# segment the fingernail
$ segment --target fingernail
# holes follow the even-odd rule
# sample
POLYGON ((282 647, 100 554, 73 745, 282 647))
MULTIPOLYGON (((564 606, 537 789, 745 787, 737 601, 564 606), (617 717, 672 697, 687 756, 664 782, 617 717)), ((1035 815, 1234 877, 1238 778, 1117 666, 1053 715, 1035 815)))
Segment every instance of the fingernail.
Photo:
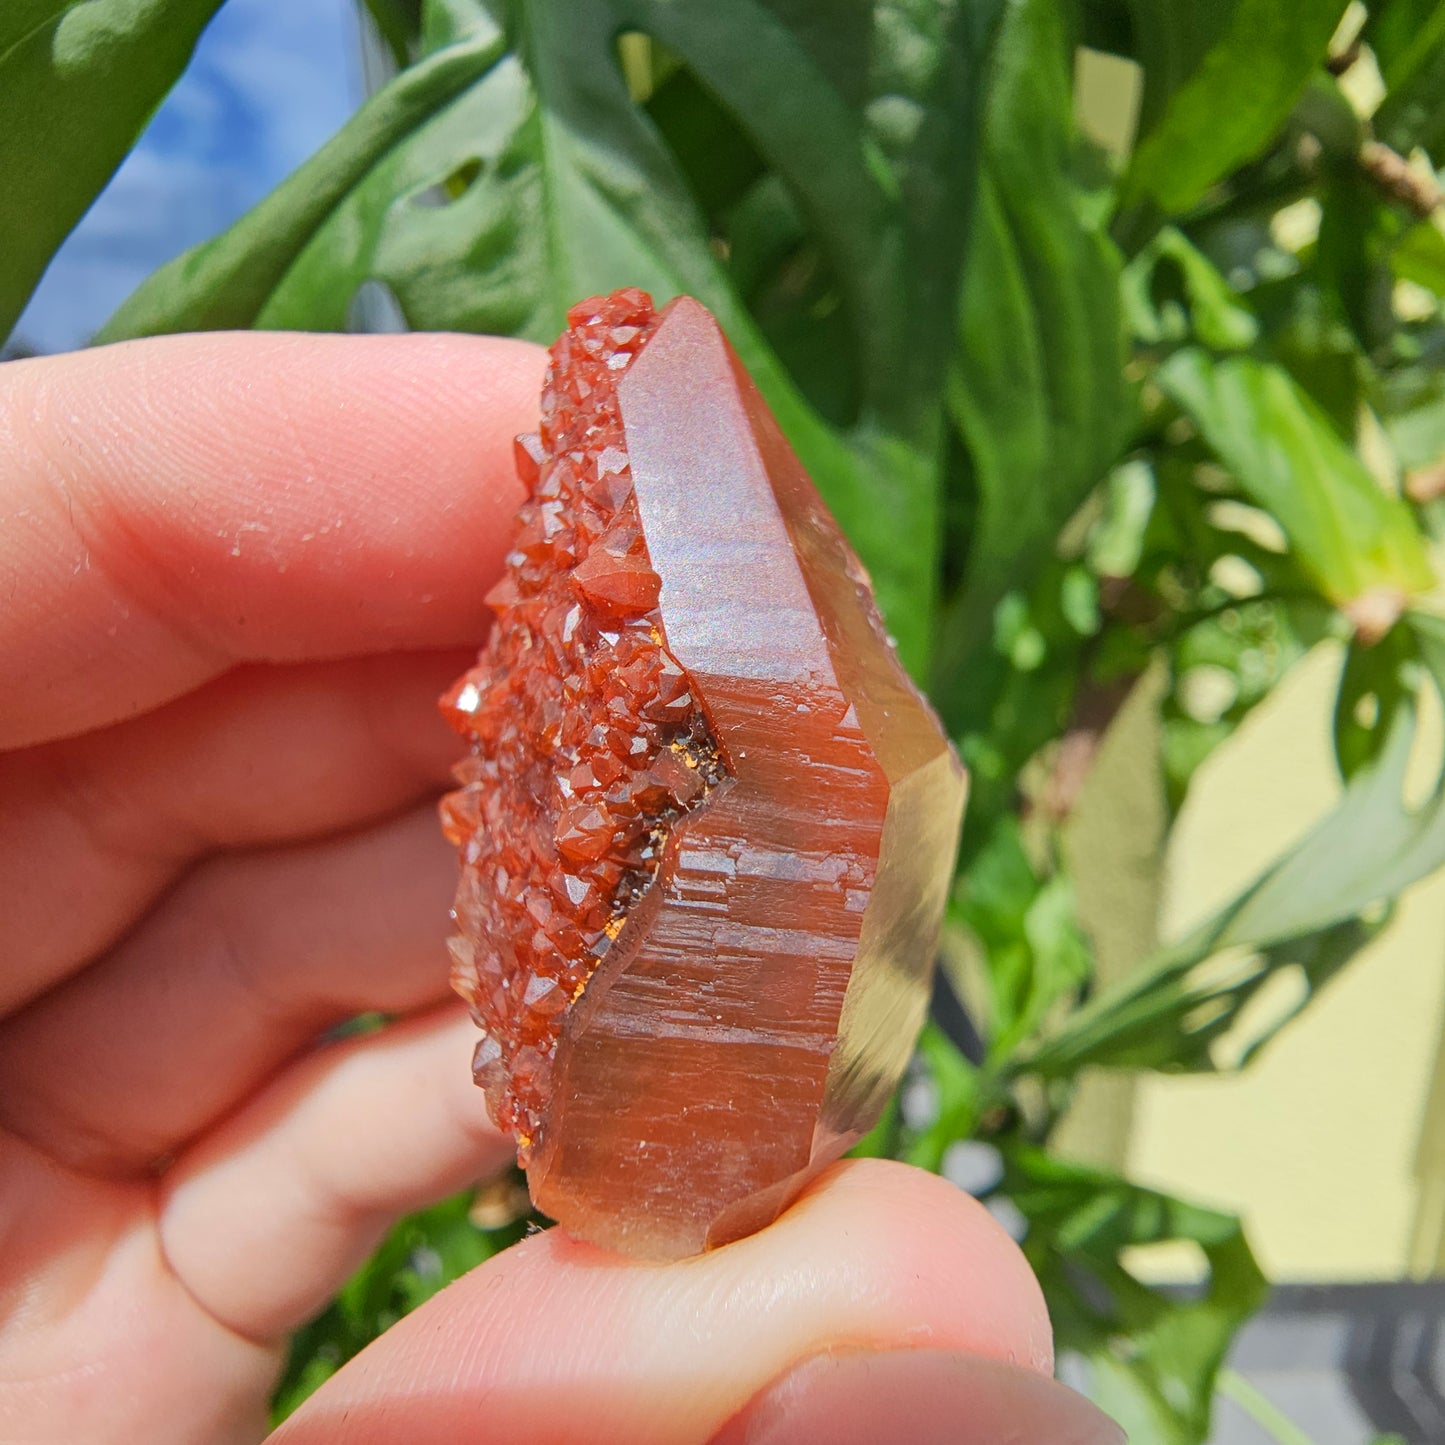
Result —
POLYGON ((1057 1445, 1125 1445, 1125 1433, 1086 1399, 1053 1380, 1025 1368, 969 1355, 924 1349, 883 1352, 829 1353, 799 1364, 756 1396, 714 1436, 711 1445, 874 1445, 882 1441, 908 1441, 912 1445, 1002 1445, 1006 1442, 1037 1441, 1057 1445))

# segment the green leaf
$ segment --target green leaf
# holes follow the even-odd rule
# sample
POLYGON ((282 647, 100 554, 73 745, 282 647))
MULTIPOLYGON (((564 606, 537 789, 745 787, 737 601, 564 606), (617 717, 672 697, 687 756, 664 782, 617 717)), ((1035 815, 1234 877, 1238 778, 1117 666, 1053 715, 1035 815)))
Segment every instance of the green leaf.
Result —
POLYGON ((1266 1298, 1267 1286, 1235 1216, 1186 1203, 1093 1168, 1066 1162, 1030 1146, 1015 1144, 1005 1150, 1004 1191, 1029 1222, 1023 1248, 1044 1289, 1059 1351, 1081 1353, 1092 1365, 1092 1396, 1128 1431, 1130 1439, 1168 1445, 1202 1445, 1208 1435, 1215 1380, 1236 1331, 1266 1298), (1182 1293, 1151 1288, 1130 1269, 1129 1249, 1182 1242, 1196 1246, 1208 1270, 1203 1288, 1182 1293))
POLYGON ((919 1132, 905 1134, 897 1157, 932 1172, 939 1172, 945 1152, 951 1144, 975 1134, 984 1104, 983 1085, 979 1072, 960 1052, 936 1024, 929 1022, 925 1026, 918 1043, 917 1060, 921 1078, 935 1091, 936 1107, 934 1120, 919 1132))
POLYGON ((1445 462, 1445 378, 1435 366, 1405 370, 1383 379, 1374 398, 1393 451, 1402 469, 1434 468, 1445 462))
MULTIPOLYGON (((1267 698, 1293 665, 1323 636, 1332 614, 1325 604, 1309 597, 1280 601, 1267 597, 1239 598, 1234 604, 1215 608, 1205 617, 1185 630, 1172 647, 1170 659, 1171 689, 1164 699, 1162 753, 1171 808, 1181 806, 1193 774, 1218 745, 1228 739, 1256 706, 1267 698), (1200 689, 1201 677, 1209 685, 1200 689)), ((1239 538, 1228 554, 1242 562, 1247 549, 1239 538)))
POLYGON ((1445 233, 1433 221, 1425 220, 1417 223, 1404 232, 1390 251, 1390 262, 1397 278, 1415 282, 1445 299, 1445 233))
POLYGON ((1392 305, 1392 280, 1389 263, 1390 250, 1401 228, 1398 213, 1354 165, 1334 175, 1321 191, 1322 216, 1310 268, 1335 313, 1345 319, 1362 355, 1386 355, 1399 324, 1392 305))
POLYGON ((1345 10, 1344 0, 1234 0, 1223 23, 1212 22, 1203 33, 1193 16, 1201 9, 1218 16, 1221 7, 1199 7, 1194 0, 1138 0, 1136 7, 1151 15, 1150 33, 1159 37, 1146 57, 1146 96, 1167 94, 1167 100, 1148 102, 1159 117, 1137 143, 1126 179, 1125 195, 1132 199, 1148 198, 1169 214, 1181 214, 1200 200, 1208 189, 1238 165, 1255 157, 1271 141, 1321 60, 1345 10), (1190 36, 1186 54, 1198 59, 1184 80, 1179 77, 1185 67, 1178 58, 1163 59, 1170 37, 1190 36), (1218 24, 1205 50, 1199 43, 1218 24))
POLYGON ((1165 226, 1125 269, 1122 292, 1131 331, 1139 340, 1151 346, 1178 344, 1191 338, 1218 352, 1250 348, 1260 334, 1258 321, 1209 260, 1177 228, 1165 226))
POLYGON ((1139 135, 1145 134, 1159 122, 1170 100, 1190 79, 1227 28, 1234 7, 1233 0, 1217 0, 1213 3, 1180 4, 1175 0, 1125 0, 1132 25, 1133 55, 1143 70, 1144 89, 1139 114, 1139 135))
POLYGON ((1019 1044, 1034 1033, 1057 1004, 1077 993, 1091 976, 1092 954, 1077 921, 1072 886, 1063 874, 1040 880, 1027 856, 1016 818, 1005 817, 970 866, 960 888, 959 920, 973 932, 982 950, 988 995, 987 1030, 989 1058, 994 1061, 1008 1059, 1019 1044))
POLYGON ((1385 53, 1379 57, 1386 93, 1373 118, 1375 134, 1386 144, 1405 155, 1419 145, 1439 161, 1445 143, 1445 3, 1384 6, 1379 25, 1372 27, 1385 53))
POLYGON ((704 87, 693 72, 678 65, 652 92, 645 103, 648 116, 661 132, 710 225, 716 225, 766 174, 764 161, 718 99, 704 87))
POLYGON ((1419 688, 1419 668, 1414 634, 1406 624, 1398 624, 1376 645, 1367 647, 1351 643, 1341 673, 1334 713, 1335 752, 1341 774, 1347 781, 1366 766, 1378 760, 1402 708, 1408 705, 1419 688))
POLYGON ((58 247, 109 180, 189 60, 194 44, 221 0, 6 0, 0 19, 0 180, 5 198, 0 210, 0 341, 9 333, 58 247))
POLYGON ((1027 589, 1063 524, 1115 460, 1132 417, 1132 399, 1122 375, 1125 356, 1119 297, 1120 261, 1110 240, 1088 219, 1075 178, 1070 53, 1057 7, 1049 0, 1015 0, 999 40, 997 70, 989 108, 986 159, 959 320, 960 350, 949 383, 949 406, 971 457, 978 503, 962 586, 943 619, 934 692, 954 732, 981 728, 994 702, 990 688, 979 685, 980 655, 989 647, 995 609, 1007 592, 1027 589))
POLYGON ((1193 348, 1177 352, 1158 368, 1155 380, 1197 427, 1248 497, 1277 520, 1289 540, 1291 551, 1324 597, 1345 609, 1353 609, 1363 624, 1373 623, 1374 600, 1397 611, 1406 598, 1433 585, 1434 578, 1417 525, 1404 502, 1386 493, 1282 369, 1244 356, 1217 363, 1193 348))
POLYGON ((1385 736, 1346 761, 1353 770, 1337 807, 1239 896, 1185 938, 1163 949, 1128 979, 1094 998, 1041 1043, 1020 1067, 1047 1076, 1067 1076, 1086 1064, 1126 1067, 1210 1069, 1219 1062, 1213 1045, 1238 1024, 1243 1008, 1271 976, 1288 967, 1296 972, 1297 996, 1292 1009, 1265 1022, 1255 1037, 1233 1050, 1232 1062, 1242 1062, 1259 1049, 1384 923, 1378 907, 1445 864, 1445 766, 1438 757, 1432 786, 1423 802, 1407 807, 1404 781, 1419 729, 1422 696, 1427 687, 1445 699, 1445 620, 1415 611, 1404 618, 1421 666, 1413 673, 1414 689, 1401 687, 1381 702, 1387 722, 1385 736))
POLYGON ((1360 38, 1371 46, 1382 76, 1388 82, 1391 77, 1398 83, 1409 54, 1436 21, 1437 14, 1442 9, 1441 0, 1379 0, 1371 6, 1360 38))
POLYGON ((412 58, 419 42, 422 5, 421 0, 363 0, 379 35, 390 51, 392 59, 398 67, 405 67, 412 58))

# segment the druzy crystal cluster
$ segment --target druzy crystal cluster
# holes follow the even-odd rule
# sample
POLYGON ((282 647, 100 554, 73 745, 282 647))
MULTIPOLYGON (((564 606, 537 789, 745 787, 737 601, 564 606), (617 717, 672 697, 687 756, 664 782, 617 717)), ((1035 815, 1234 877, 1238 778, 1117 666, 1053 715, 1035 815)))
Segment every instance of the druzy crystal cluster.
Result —
POLYGON ((484 1032, 472 1065, 495 1122, 516 1136, 524 1165, 540 1128, 563 1011, 575 1000, 655 874, 669 824, 703 799, 724 773, 685 673, 663 644, 657 612, 660 580, 650 563, 632 488, 616 385, 657 324, 649 297, 631 289, 575 307, 554 350, 542 402, 541 434, 517 440, 518 471, 531 492, 520 511, 505 575, 487 596, 497 622, 477 663, 443 698, 443 713, 475 744, 443 806, 443 829, 462 851, 463 869, 454 911, 461 932, 451 940, 454 984, 484 1032))
POLYGON ((443 819, 462 856, 453 978, 483 1032, 473 1066, 496 1121, 515 1135, 536 1205, 580 1237, 647 1258, 677 1258, 762 1227, 874 1122, 901 1075, 923 1016, 965 789, 959 762, 885 636, 865 574, 712 316, 687 297, 656 313, 644 293, 625 291, 576 306, 556 347, 543 398, 541 436, 519 442, 518 469, 529 490, 504 578, 489 596, 497 622, 479 659, 442 704, 472 746, 443 819))

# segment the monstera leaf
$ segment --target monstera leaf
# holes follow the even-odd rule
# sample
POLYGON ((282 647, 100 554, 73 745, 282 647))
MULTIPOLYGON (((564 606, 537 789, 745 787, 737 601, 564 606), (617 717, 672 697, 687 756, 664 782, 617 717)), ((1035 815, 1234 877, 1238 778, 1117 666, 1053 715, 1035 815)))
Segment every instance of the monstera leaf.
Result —
POLYGON ((1025 1144, 1005 1147, 1002 1190, 1027 1225, 1023 1246, 1046 1291, 1060 1355, 1081 1355, 1090 1368, 1090 1393, 1127 1431, 1130 1439, 1170 1445, 1200 1445, 1208 1437, 1215 1380, 1235 1331, 1263 1302, 1268 1289, 1237 1218, 1134 1185, 1104 1171, 1064 1161, 1025 1144), (1203 1259, 1208 1272, 1201 1287, 1183 1292, 1160 1290, 1139 1277, 1129 1252, 1157 1245, 1187 1246, 1203 1259))

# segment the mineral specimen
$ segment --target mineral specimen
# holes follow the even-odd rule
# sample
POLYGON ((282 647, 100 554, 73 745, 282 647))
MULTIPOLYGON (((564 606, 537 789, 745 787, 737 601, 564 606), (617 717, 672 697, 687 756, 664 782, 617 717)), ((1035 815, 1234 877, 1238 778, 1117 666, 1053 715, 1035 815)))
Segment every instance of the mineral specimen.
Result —
POLYGON ((484 1032, 473 1066, 496 1123, 514 1133, 536 1205, 579 1237, 646 1258, 682 1257, 761 1228, 874 1122, 901 1074, 923 1015, 965 790, 962 768, 886 638, 863 571, 712 316, 687 297, 656 313, 645 293, 629 289, 573 307, 543 390, 541 437, 518 439, 518 471, 529 488, 504 578, 488 596, 497 621, 477 663, 443 699, 443 710, 472 745, 442 817, 462 856, 452 979, 484 1032))

